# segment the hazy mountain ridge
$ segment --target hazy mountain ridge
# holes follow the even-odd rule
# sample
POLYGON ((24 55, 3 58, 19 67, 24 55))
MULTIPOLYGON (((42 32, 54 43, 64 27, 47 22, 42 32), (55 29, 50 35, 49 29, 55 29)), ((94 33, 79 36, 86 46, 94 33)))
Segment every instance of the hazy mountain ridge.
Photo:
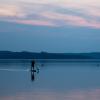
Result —
POLYGON ((42 52, 38 53, 34 52, 25 52, 27 51, 23 52, 18 52, 4 51, 0 51, 0 59, 100 59, 100 53, 99 52, 91 53, 52 53, 42 52))

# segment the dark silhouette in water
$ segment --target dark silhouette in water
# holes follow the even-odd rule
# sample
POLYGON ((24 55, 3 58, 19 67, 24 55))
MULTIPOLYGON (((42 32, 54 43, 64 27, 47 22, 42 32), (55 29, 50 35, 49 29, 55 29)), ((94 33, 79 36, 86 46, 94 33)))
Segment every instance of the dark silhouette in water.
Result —
POLYGON ((34 72, 36 72, 35 67, 35 62, 36 61, 32 60, 31 65, 31 81, 35 81, 33 80, 35 79, 34 72))
POLYGON ((35 61, 33 60, 31 63, 31 71, 36 71, 34 69, 35 65, 35 61))
POLYGON ((32 60, 31 65, 31 81, 34 81, 35 79, 35 75, 34 74, 35 72, 39 73, 39 68, 35 66, 35 60, 32 60))

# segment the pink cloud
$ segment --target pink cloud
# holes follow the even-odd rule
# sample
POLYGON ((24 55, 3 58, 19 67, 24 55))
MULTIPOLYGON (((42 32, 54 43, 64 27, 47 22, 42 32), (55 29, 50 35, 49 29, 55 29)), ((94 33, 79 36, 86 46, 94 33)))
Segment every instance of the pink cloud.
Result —
POLYGON ((100 12, 99 14, 100 10, 100 9, 93 8, 95 9, 91 8, 89 11, 89 8, 87 12, 86 10, 87 14, 88 15, 92 17, 100 17, 100 12))
POLYGON ((98 28, 100 28, 100 23, 95 20, 90 19, 92 20, 90 20, 80 16, 72 15, 64 14, 49 12, 44 12, 46 13, 41 13, 41 16, 43 16, 49 19, 50 20, 58 20, 59 23, 59 20, 64 22, 64 25, 61 25, 60 22, 58 26, 64 26, 69 25, 77 26, 81 27, 79 26, 83 27, 81 26, 85 27, 98 28))
POLYGON ((19 9, 21 8, 16 5, 10 5, 4 4, 6 5, 0 5, 0 16, 3 17, 24 17, 24 13, 22 13, 21 9, 19 9))
POLYGON ((33 7, 31 4, 31 6, 26 4, 26 5, 23 6, 19 5, 4 5, 0 6, 0 16, 1 20, 9 21, 23 24, 32 25, 48 26, 53 27, 57 27, 63 26, 65 27, 69 25, 71 26, 84 27, 96 28, 100 29, 100 23, 98 20, 97 22, 97 17, 99 18, 100 16, 99 9, 94 6, 94 5, 98 5, 99 1, 98 0, 94 1, 96 0, 89 1, 91 0, 85 1, 87 0, 83 1, 75 0, 77 1, 71 0, 64 0, 60 1, 52 0, 43 0, 43 3, 41 1, 39 4, 39 0, 35 2, 34 0, 33 1, 29 0, 34 4, 37 3, 37 5, 33 7), (63 14, 58 11, 57 13, 56 8, 57 7, 59 7, 62 11, 64 7, 64 10, 71 9, 76 12, 78 11, 75 9, 79 9, 81 13, 80 14, 80 15, 72 15, 68 13, 65 13, 63 14), (53 6, 55 10, 46 10, 47 5, 50 1, 51 8, 53 4, 53 6), (34 18, 34 16, 39 16, 36 18, 34 18), (79 16, 81 15, 82 13, 82 16, 79 16), (45 2, 45 5, 42 4, 44 4, 45 2), (13 20, 10 19, 12 18, 13 20), (91 1, 91 5, 90 3, 91 1), (40 5, 41 3, 41 7, 40 5), (84 17, 85 16, 87 17, 84 17))
POLYGON ((41 20, 12 20, 12 22, 15 22, 21 24, 31 25, 44 26, 51 26, 51 27, 55 26, 56 28, 56 25, 49 21, 41 20))

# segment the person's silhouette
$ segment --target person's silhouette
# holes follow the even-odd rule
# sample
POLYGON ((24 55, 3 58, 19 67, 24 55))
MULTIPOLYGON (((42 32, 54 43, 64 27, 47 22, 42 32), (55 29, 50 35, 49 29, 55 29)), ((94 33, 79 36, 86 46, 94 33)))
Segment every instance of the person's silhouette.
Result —
POLYGON ((35 62, 34 59, 31 63, 31 71, 33 71, 34 73, 35 69, 34 71, 35 63, 35 62))
POLYGON ((35 72, 39 73, 39 69, 36 65, 35 67, 35 60, 32 60, 31 65, 31 81, 34 81, 35 79, 35 74, 34 76, 35 72))
POLYGON ((35 67, 35 62, 36 61, 32 60, 31 65, 31 81, 35 81, 33 80, 35 79, 34 72, 36 72, 35 67))

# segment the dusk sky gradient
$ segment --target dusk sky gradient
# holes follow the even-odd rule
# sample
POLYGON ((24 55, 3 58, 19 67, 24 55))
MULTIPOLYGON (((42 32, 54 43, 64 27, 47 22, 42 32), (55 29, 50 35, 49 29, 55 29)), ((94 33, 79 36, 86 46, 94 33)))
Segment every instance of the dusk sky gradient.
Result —
POLYGON ((100 0, 0 0, 0 50, 21 51, 26 51, 39 52, 43 51, 52 52, 66 52, 64 53, 71 52, 100 52, 100 4, 100 0))

